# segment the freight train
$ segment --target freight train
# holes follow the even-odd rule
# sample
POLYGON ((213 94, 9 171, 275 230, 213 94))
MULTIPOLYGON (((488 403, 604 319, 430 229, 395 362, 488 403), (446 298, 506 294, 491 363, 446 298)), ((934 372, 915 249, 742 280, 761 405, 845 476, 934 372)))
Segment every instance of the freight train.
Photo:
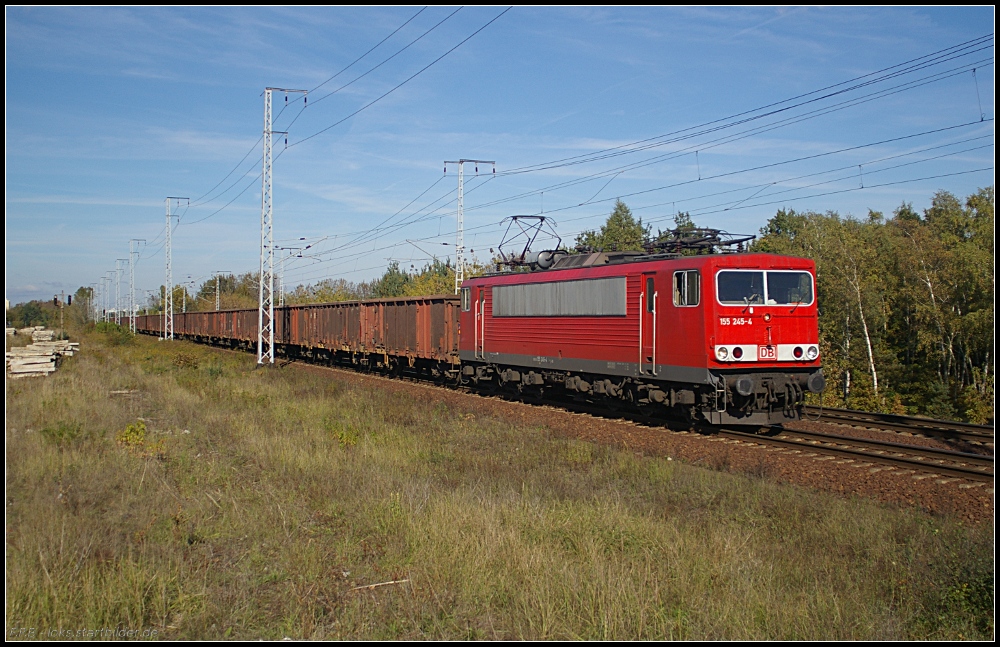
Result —
MULTIPOLYGON (((806 259, 761 253, 656 254, 612 251, 577 254, 546 252, 532 256, 531 271, 502 272, 466 280, 457 296, 410 297, 288 306, 274 309, 275 355, 396 374, 406 374, 536 399, 570 398, 615 409, 626 408, 708 424, 769 425, 800 419, 806 392, 820 393, 825 387, 819 348, 814 262, 806 259)), ((175 337, 234 348, 256 349, 258 310, 176 313, 174 327, 175 337)), ((158 336, 164 327, 162 315, 137 316, 137 331, 158 336)))

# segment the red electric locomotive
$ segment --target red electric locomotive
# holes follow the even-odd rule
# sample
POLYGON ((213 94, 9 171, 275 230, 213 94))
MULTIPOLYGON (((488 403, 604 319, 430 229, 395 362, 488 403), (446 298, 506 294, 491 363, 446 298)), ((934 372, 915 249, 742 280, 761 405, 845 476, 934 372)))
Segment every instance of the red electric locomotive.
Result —
POLYGON ((496 383, 527 392, 558 388, 592 401, 666 409, 690 419, 715 424, 726 423, 764 425, 799 419, 806 391, 820 392, 826 386, 820 364, 814 263, 807 259, 756 253, 725 253, 685 256, 679 254, 595 253, 569 256, 550 252, 539 257, 550 270, 500 274, 464 281, 462 288, 459 353, 464 378, 477 383, 496 383))

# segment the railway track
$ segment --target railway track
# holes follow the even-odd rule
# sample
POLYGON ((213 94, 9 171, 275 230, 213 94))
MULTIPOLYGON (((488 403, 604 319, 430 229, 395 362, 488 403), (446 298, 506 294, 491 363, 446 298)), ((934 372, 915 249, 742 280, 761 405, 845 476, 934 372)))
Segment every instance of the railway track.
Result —
POLYGON ((807 406, 804 410, 809 421, 827 422, 857 426, 900 433, 908 433, 949 440, 958 440, 991 445, 994 441, 994 426, 989 426, 958 422, 889 414, 875 413, 842 409, 807 406))
MULTIPOLYGON (((762 433, 699 425, 697 429, 699 433, 750 442, 767 444, 840 458, 856 464, 877 464, 898 469, 924 472, 929 476, 942 476, 990 483, 994 482, 994 457, 979 454, 919 446, 903 443, 845 436, 834 434, 785 428, 779 425, 763 428, 762 433)), ((612 412, 595 406, 569 400, 532 401, 520 400, 528 403, 556 408, 607 419, 624 419, 639 424, 669 429, 671 421, 627 411, 612 412)), ((464 392, 481 397, 511 398, 499 394, 487 395, 471 389, 461 388, 464 392)))
POLYGON ((772 427, 764 434, 728 429, 715 430, 718 435, 747 442, 767 444, 845 459, 854 462, 877 464, 942 476, 967 479, 982 482, 994 482, 994 458, 990 456, 884 441, 880 441, 818 432, 786 429, 781 427, 772 427))
MULTIPOLYGON (((401 376, 403 381, 429 388, 440 388, 452 392, 456 391, 477 397, 518 402, 611 420, 626 420, 632 423, 677 432, 711 435, 752 444, 766 444, 796 451, 804 451, 806 456, 818 454, 842 459, 860 466, 867 464, 877 464, 902 470, 921 471, 930 476, 935 475, 990 483, 994 482, 993 457, 976 454, 817 432, 789 429, 779 426, 761 428, 761 433, 700 425, 694 427, 688 425, 678 430, 676 422, 627 410, 615 411, 567 398, 544 400, 525 398, 502 392, 484 392, 465 386, 443 385, 416 378, 401 376)), ((871 426, 884 414, 824 409, 824 414, 831 411, 845 411, 859 416, 850 420, 855 424, 871 426)), ((367 376, 381 379, 400 380, 376 372, 363 372, 367 376)), ((312 364, 337 371, 353 372, 343 367, 312 364)), ((952 424, 945 421, 918 419, 923 423, 952 424)), ((904 416, 885 416, 899 419, 904 416)))

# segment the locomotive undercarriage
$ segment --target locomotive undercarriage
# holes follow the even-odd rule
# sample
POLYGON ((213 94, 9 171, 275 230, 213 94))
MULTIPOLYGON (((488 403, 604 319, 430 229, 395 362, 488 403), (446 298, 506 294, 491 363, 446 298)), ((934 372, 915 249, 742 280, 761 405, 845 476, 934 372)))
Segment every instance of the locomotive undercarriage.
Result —
MULTIPOLYGON (((388 354, 383 352, 359 352, 292 345, 275 344, 276 356, 394 376, 407 376, 443 384, 471 386, 486 392, 503 394, 535 400, 552 399, 569 399, 603 407, 611 411, 626 409, 661 416, 716 425, 729 424, 766 426, 800 419, 806 391, 819 393, 826 386, 821 369, 780 372, 711 372, 712 384, 695 384, 621 376, 614 376, 484 363, 467 363, 461 364, 388 354)), ((193 341, 254 352, 256 343, 224 338, 177 335, 193 341)))
POLYGON ((771 372, 728 374, 712 374, 714 384, 695 384, 570 372, 527 369, 523 367, 486 364, 475 365, 465 364, 462 368, 463 382, 491 391, 504 391, 541 399, 545 397, 564 397, 617 410, 625 408, 696 422, 713 424, 772 425, 800 419, 807 391, 819 392, 825 387, 821 369, 783 373, 771 372))

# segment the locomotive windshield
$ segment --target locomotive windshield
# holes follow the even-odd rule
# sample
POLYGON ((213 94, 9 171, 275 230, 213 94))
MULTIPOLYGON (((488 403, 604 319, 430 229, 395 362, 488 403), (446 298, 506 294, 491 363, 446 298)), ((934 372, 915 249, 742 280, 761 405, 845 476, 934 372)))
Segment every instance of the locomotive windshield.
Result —
POLYGON ((813 302, 812 276, 807 272, 799 271, 750 271, 726 270, 717 274, 717 292, 719 302, 724 305, 807 305, 813 302))
POLYGON ((812 300, 812 282, 811 275, 806 272, 798 272, 786 271, 782 272, 772 271, 767 273, 767 303, 776 305, 795 304, 810 304, 812 300))
POLYGON ((718 300, 725 305, 752 305, 764 303, 764 272, 758 271, 720 271, 717 278, 718 292, 718 300))

